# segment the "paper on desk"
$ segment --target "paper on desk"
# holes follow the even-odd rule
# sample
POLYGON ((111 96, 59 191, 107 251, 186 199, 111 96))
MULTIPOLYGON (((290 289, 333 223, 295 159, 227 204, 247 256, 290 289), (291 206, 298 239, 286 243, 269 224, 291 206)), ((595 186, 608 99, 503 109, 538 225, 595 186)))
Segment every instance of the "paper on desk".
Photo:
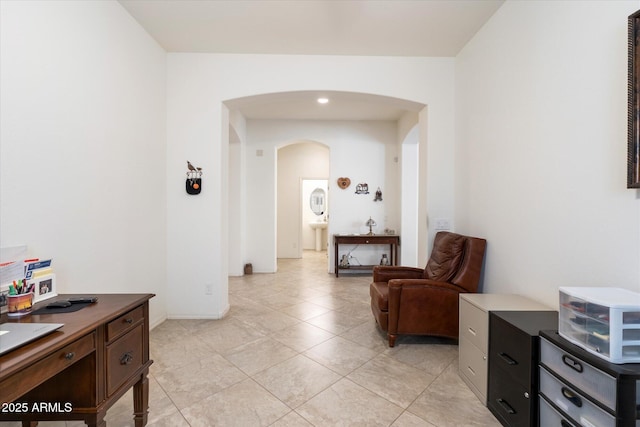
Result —
POLYGON ((16 281, 20 280, 24 278, 24 261, 15 261, 7 264, 0 265, 0 286, 10 284, 15 280, 16 281))
POLYGON ((10 284, 15 280, 19 280, 24 278, 24 260, 27 255, 27 245, 22 246, 6 247, 0 248, 0 286, 10 284))
POLYGON ((4 247, 0 247, 0 264, 2 264, 13 261, 21 261, 27 258, 27 245, 22 245, 20 246, 4 247))

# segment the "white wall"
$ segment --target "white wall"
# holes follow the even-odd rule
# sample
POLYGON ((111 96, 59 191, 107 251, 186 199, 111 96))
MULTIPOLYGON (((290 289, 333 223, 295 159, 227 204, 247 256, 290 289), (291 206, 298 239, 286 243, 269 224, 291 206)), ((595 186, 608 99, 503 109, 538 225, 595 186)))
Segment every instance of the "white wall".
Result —
MULTIPOLYGON (((257 94, 318 89, 360 92, 407 99, 429 105, 420 115, 418 140, 421 171, 419 187, 417 262, 421 264, 427 249, 426 216, 452 218, 455 230, 488 238, 485 291, 521 293, 555 306, 558 285, 607 285, 639 290, 640 220, 637 190, 626 190, 626 17, 638 8, 636 1, 507 1, 456 58, 407 58, 258 55, 166 54, 116 2, 0 2, 0 12, 0 246, 29 245, 32 255, 53 256, 61 292, 155 292, 150 311, 154 324, 166 317, 221 317, 228 308, 227 276, 246 260, 242 242, 229 241, 229 225, 240 230, 247 201, 239 182, 240 193, 229 193, 248 153, 227 143, 243 144, 243 131, 230 138, 229 113, 223 101, 257 94), (204 168, 203 193, 195 197, 184 194, 186 159, 204 168), (185 296, 185 285, 194 291, 185 296)), ((361 178, 354 168, 332 168, 332 177, 351 176, 355 186, 361 178)), ((333 230, 359 232, 359 219, 333 230)), ((247 249, 253 246, 255 236, 246 233, 247 249)), ((264 220, 272 224, 276 211, 271 209, 264 220)))
MULTIPOLYGON (((275 254, 271 248, 276 247, 274 225, 266 221, 265 212, 280 211, 274 206, 273 179, 276 173, 274 157, 278 146, 300 138, 321 142, 329 148, 329 186, 329 207, 330 217, 327 234, 365 233, 369 230, 364 224, 370 215, 378 225, 373 232, 382 233, 385 227, 398 228, 400 224, 398 209, 399 202, 398 164, 393 159, 398 156, 396 122, 374 121, 253 120, 249 122, 247 135, 247 184, 248 188, 247 221, 248 235, 252 236, 252 243, 248 249, 256 272, 275 272, 275 254), (336 181, 340 177, 350 177, 352 186, 345 190, 339 188, 336 181), (368 183, 369 195, 355 195, 357 183, 368 183), (379 186, 383 193, 383 202, 374 202, 375 191, 379 186), (256 156, 256 150, 262 150, 263 156, 256 156)), ((295 196, 295 205, 299 206, 299 183, 289 179, 289 187, 281 189, 295 196)), ((329 265, 333 267, 333 251, 329 251, 329 265)), ((289 222, 296 221, 296 227, 301 221, 288 217, 289 222)), ((309 163, 308 171, 314 170, 309 163)), ((301 169, 294 172, 299 176, 301 169)))
MULTIPOLYGON (((432 174, 428 177, 438 183, 444 190, 429 199, 429 207, 439 211, 453 212, 453 157, 446 150, 437 150, 438 146, 452 146, 454 141, 453 118, 454 58, 428 58, 273 55, 193 54, 168 54, 167 122, 168 290, 172 303, 168 310, 171 317, 221 317, 228 307, 227 283, 228 266, 220 264, 225 247, 219 234, 229 226, 221 211, 227 208, 220 184, 222 180, 220 164, 228 164, 228 153, 222 148, 229 143, 223 137, 229 126, 224 120, 221 106, 224 101, 258 94, 317 89, 359 92, 405 99, 429 105, 429 127, 421 129, 420 137, 432 148, 446 157, 437 159, 444 165, 436 170, 444 176, 432 174), (183 187, 184 163, 187 158, 204 166, 206 181, 202 194, 195 199, 186 197, 183 187), (189 283, 195 291, 186 297, 180 290, 181 283, 189 283), (204 281, 210 281, 214 288, 213 295, 204 295, 204 281), (198 226, 207 223, 206 229, 198 226)), ((269 252, 276 253, 274 238, 264 243, 261 234, 255 235, 247 228, 247 256, 252 260, 254 247, 266 245, 269 252)), ((248 182, 247 201, 264 202, 275 190, 269 183, 255 200, 248 192, 252 185, 248 182)), ((265 211, 261 220, 270 225, 275 219, 275 209, 265 211)), ((336 170, 335 176, 354 175, 356 183, 360 178, 352 169, 336 170)), ((241 213, 233 208, 228 214, 232 218, 241 213)), ((274 152, 263 152, 274 162, 274 152)), ((246 164, 247 172, 252 171, 252 165, 246 164)), ((298 133, 295 139, 306 138, 298 133)))
POLYGON ((399 230, 395 230, 401 235, 402 241, 400 246, 402 265, 415 267, 419 266, 426 265, 426 260, 418 260, 419 239, 418 224, 418 205, 419 183, 416 178, 419 174, 419 172, 418 127, 414 127, 412 132, 408 133, 401 146, 401 182, 400 186, 401 198, 401 218, 399 230))
POLYGON ((640 232, 638 191, 626 189, 627 16, 638 8, 638 1, 507 1, 456 58, 456 180, 456 225, 458 230, 488 238, 488 248, 484 283, 486 292, 509 292, 527 295, 551 306, 557 306, 558 286, 617 286, 639 291, 640 232))
POLYGON ((239 212, 238 215, 230 216, 227 229, 228 239, 227 253, 228 257, 228 275, 233 276, 240 276, 244 274, 245 257, 246 229, 245 225, 246 213, 245 158, 246 120, 242 115, 233 111, 229 111, 229 155, 228 198, 227 203, 230 211, 239 212))
POLYGON ((151 301, 151 322, 156 325, 166 317, 166 262, 165 115, 166 54, 117 2, 40 1, 16 2, 1 1, 0 9, 0 246, 28 245, 31 256, 53 257, 59 292, 92 293, 134 292, 157 294, 151 301))

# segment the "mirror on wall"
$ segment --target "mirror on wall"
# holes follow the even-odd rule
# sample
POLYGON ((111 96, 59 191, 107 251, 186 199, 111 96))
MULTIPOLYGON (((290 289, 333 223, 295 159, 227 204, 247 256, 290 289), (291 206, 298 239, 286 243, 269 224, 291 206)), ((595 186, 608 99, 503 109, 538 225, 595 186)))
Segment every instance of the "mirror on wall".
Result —
POLYGON ((310 205, 310 208, 315 215, 319 216, 324 214, 326 209, 326 195, 324 190, 320 188, 316 188, 311 192, 309 201, 310 205))

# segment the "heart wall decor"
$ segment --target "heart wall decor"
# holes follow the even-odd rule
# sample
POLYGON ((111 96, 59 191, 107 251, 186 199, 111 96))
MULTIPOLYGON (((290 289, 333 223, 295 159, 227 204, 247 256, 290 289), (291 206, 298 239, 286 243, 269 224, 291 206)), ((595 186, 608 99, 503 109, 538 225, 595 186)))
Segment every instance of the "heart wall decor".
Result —
POLYGON ((345 189, 349 187, 351 183, 351 180, 347 177, 341 177, 337 179, 337 183, 338 185, 341 189, 345 189))

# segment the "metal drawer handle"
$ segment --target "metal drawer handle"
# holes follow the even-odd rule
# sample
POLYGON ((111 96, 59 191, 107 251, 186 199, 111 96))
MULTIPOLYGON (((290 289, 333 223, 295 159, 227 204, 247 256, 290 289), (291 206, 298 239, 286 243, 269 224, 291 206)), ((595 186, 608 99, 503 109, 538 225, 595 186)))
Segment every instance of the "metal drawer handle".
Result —
POLYGON ((132 324, 133 323, 133 319, 131 318, 128 318, 124 319, 124 322, 128 324, 132 324))
POLYGON ((503 352, 502 352, 498 355, 509 365, 516 365, 518 364, 517 361, 512 358, 507 354, 503 352))
POLYGON ((498 401, 497 402, 507 413, 511 414, 515 414, 516 412, 506 401, 500 398, 496 400, 498 401))
POLYGON ((581 373, 583 372, 583 367, 578 361, 567 355, 563 355, 562 358, 563 363, 578 372, 581 373))
POLYGON ((582 407, 582 401, 579 396, 578 396, 573 392, 567 388, 562 386, 561 391, 563 396, 573 404, 578 407, 582 407))
POLYGON ((75 353, 73 352, 69 352, 65 354, 64 357, 67 360, 71 360, 75 357, 75 353))
POLYGON ((470 327, 468 329, 469 333, 475 336, 477 335, 476 331, 470 327))
POLYGON ((120 360, 120 364, 123 365, 128 365, 133 361, 133 357, 132 352, 126 352, 121 356, 120 360))

